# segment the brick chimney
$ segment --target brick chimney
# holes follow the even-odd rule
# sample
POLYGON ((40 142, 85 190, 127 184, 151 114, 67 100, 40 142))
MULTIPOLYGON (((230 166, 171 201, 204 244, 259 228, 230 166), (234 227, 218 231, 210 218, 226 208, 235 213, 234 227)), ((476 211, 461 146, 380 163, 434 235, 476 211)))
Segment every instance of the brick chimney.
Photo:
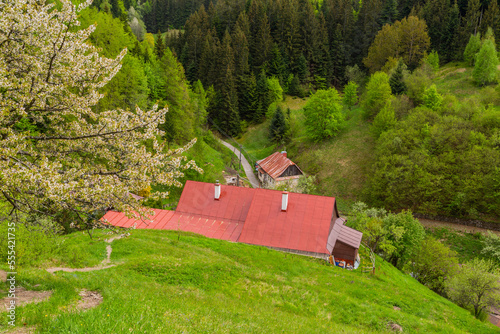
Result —
POLYGON ((216 180, 215 187, 215 193, 214 198, 215 200, 219 200, 220 199, 221 189, 221 185, 219 184, 219 180, 216 180))
POLYGON ((286 159, 287 157, 287 152, 285 151, 281 151, 281 153, 286 159))
POLYGON ((287 212, 288 202, 288 191, 287 193, 286 191, 282 193, 282 202, 281 211, 285 212, 286 210, 287 212))

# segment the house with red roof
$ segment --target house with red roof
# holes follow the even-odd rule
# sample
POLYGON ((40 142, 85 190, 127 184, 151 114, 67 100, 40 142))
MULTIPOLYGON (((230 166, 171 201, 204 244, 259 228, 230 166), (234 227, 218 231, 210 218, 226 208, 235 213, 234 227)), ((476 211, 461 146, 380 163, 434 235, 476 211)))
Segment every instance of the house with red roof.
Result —
POLYGON ((359 260, 358 252, 362 237, 362 233, 346 226, 344 219, 339 217, 335 199, 330 197, 287 192, 259 188, 255 189, 191 181, 186 181, 178 206, 175 211, 154 209, 155 214, 145 221, 127 218, 123 213, 110 211, 103 217, 111 225, 123 227, 176 230, 192 232, 212 238, 263 246, 284 251, 327 259, 331 255, 338 261, 343 261, 354 266, 359 260))
POLYGON ((276 152, 262 160, 256 162, 258 177, 264 187, 273 187, 281 183, 289 183, 292 185, 296 185, 298 179, 304 175, 304 174, 296 164, 287 157, 287 151, 283 151, 281 152, 276 152))

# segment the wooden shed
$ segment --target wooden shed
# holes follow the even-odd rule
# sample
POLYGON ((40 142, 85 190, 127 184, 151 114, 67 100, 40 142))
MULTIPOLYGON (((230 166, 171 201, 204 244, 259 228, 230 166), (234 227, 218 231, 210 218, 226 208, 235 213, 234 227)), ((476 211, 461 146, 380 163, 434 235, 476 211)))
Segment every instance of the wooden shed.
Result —
POLYGON ((342 218, 336 218, 332 223, 332 227, 328 239, 327 248, 331 255, 337 260, 345 261, 347 263, 355 267, 356 261, 359 261, 359 249, 362 238, 362 233, 345 225, 345 220, 342 218))

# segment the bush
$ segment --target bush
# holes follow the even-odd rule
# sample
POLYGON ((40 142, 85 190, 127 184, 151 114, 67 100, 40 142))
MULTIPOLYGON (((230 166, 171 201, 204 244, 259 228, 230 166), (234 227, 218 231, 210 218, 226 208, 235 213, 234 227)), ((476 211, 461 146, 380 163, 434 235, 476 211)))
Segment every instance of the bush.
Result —
POLYGON ((365 119, 373 119, 386 104, 391 100, 392 96, 391 91, 391 87, 389 83, 389 79, 386 73, 382 72, 376 72, 371 76, 367 86, 365 96, 362 104, 364 111, 364 115, 365 119))
POLYGON ((422 105, 424 97, 426 88, 431 85, 431 80, 426 72, 424 68, 419 68, 414 71, 411 75, 407 77, 405 81, 407 88, 407 93, 408 97, 412 100, 415 106, 422 105))
POLYGON ((418 280, 421 283, 437 293, 444 295, 445 293, 445 280, 455 274, 458 270, 458 261, 456 253, 436 239, 428 235, 422 242, 419 250, 409 264, 406 270, 411 272, 412 276, 418 280))

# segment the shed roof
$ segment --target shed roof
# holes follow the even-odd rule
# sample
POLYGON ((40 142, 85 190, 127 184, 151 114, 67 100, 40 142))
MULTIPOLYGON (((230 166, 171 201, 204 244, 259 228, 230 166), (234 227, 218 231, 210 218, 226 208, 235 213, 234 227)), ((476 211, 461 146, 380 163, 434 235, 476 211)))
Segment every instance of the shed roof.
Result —
POLYGON ((256 189, 256 193, 243 228, 239 241, 250 244, 318 253, 328 254, 327 242, 332 216, 335 209, 335 198, 295 193, 289 193, 287 211, 281 211, 282 191, 262 189, 256 189))
MULTIPOLYGON (((283 155, 285 154, 278 152, 276 152, 262 160, 257 162, 261 170, 268 174, 271 178, 275 179, 284 173, 289 166, 297 165, 292 161, 283 155)), ((302 172, 298 166, 297 167, 302 174, 302 172)))
POLYGON ((362 233, 356 230, 344 225, 345 219, 341 218, 336 219, 328 237, 327 248, 330 254, 334 248, 337 241, 339 241, 345 244, 354 248, 359 249, 362 238, 362 233))

